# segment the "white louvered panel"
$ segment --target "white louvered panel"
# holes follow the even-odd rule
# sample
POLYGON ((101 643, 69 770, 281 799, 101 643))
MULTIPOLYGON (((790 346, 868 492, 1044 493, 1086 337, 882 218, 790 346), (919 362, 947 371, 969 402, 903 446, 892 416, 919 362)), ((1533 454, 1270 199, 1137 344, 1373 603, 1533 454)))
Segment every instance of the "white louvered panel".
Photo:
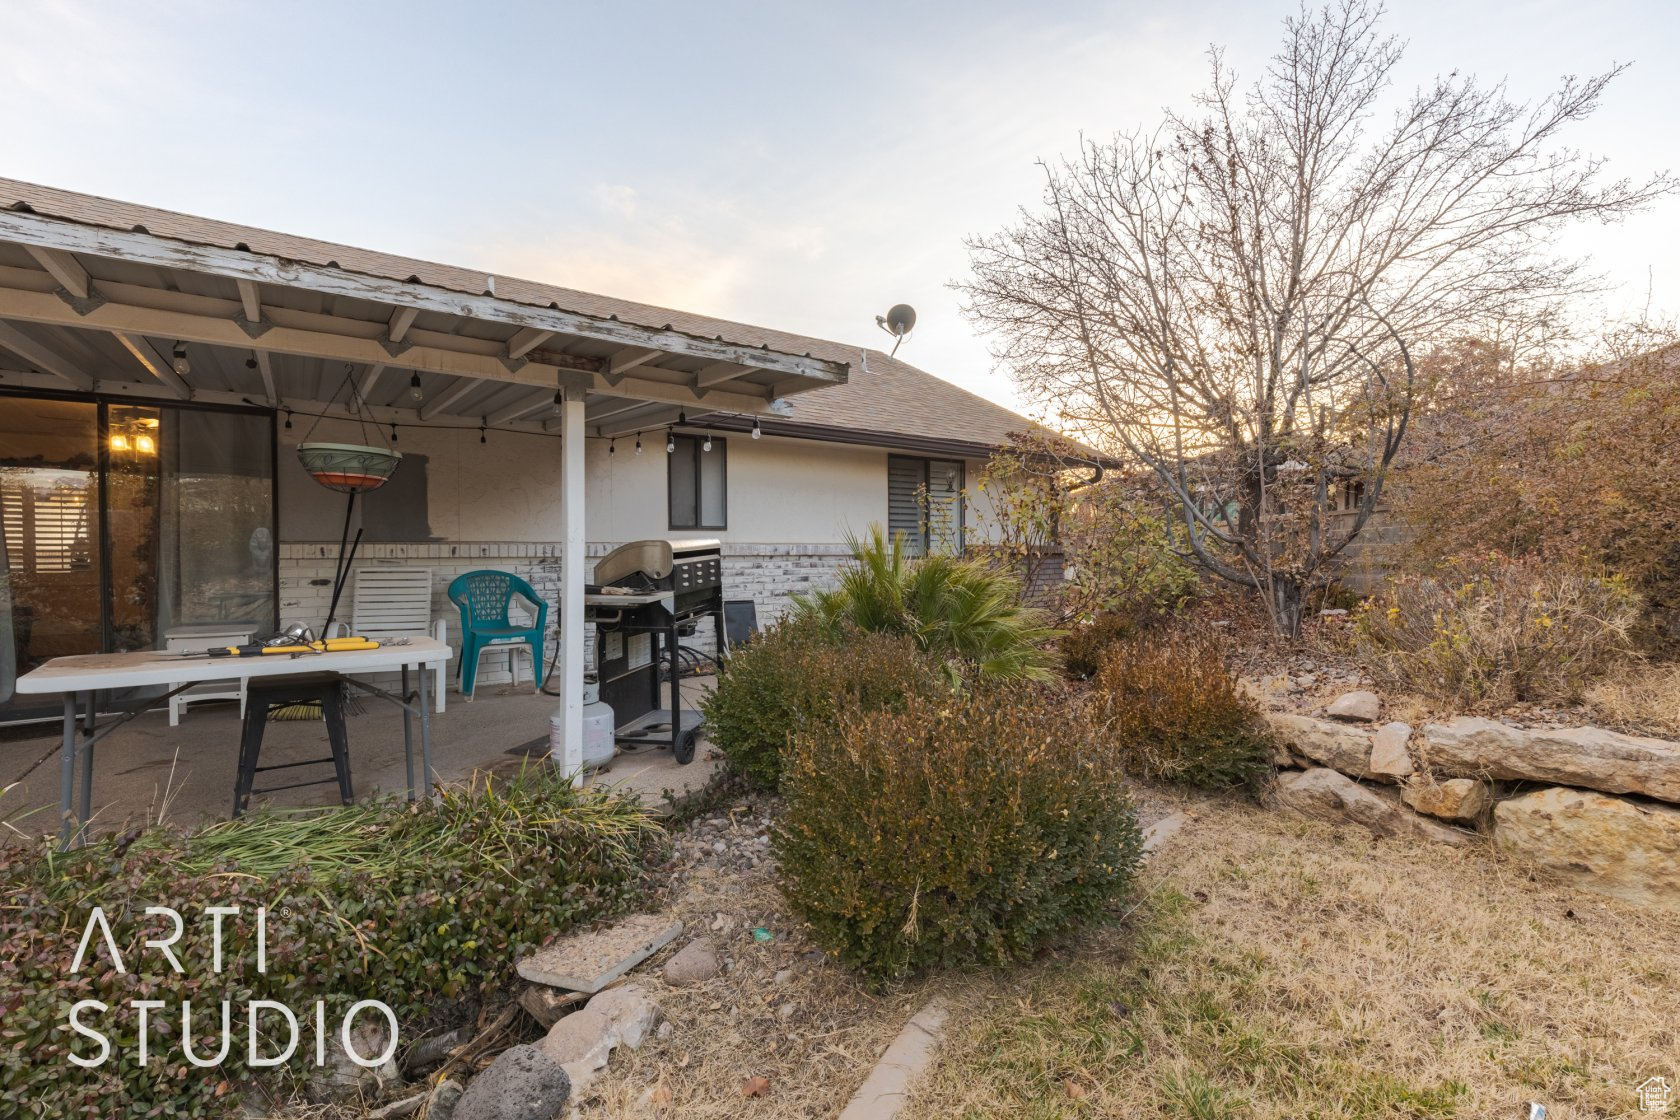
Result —
POLYGON ((432 611, 432 571, 426 568, 365 568, 356 572, 352 626, 355 633, 372 638, 425 635, 430 630, 432 611))

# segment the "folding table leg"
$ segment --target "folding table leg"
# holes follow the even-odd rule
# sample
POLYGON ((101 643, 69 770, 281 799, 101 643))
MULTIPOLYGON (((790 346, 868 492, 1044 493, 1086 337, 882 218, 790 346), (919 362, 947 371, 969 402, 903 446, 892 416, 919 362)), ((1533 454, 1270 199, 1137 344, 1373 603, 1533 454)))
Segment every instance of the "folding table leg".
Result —
MULTIPOLYGON (((408 797, 409 802, 416 800, 412 726, 412 714, 408 706, 413 703, 409 682, 410 668, 405 664, 401 670, 401 696, 404 707, 403 716, 403 725, 408 797)), ((425 679, 425 667, 421 666, 421 679, 425 679)))
POLYGON ((430 732, 430 705, 428 693, 428 674, 423 663, 418 676, 418 701, 425 795, 429 799, 432 780, 431 739, 430 732))
POLYGON ((95 692, 82 693, 84 706, 83 719, 83 732, 86 738, 86 745, 83 751, 83 764, 80 813, 80 827, 83 831, 83 840, 91 815, 91 799, 95 744, 93 737, 96 726, 95 692))
POLYGON ((63 695, 63 708, 60 807, 60 850, 68 849, 72 834, 72 814, 77 742, 76 693, 68 692, 63 695))

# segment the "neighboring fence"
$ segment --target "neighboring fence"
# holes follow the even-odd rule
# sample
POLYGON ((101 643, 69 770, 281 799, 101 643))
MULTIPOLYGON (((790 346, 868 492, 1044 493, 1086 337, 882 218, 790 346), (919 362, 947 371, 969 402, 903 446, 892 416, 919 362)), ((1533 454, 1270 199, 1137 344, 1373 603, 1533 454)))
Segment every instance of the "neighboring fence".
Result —
MULTIPOLYGON (((1402 527, 1386 509, 1378 508, 1373 512, 1358 535, 1341 554, 1342 570, 1338 580, 1342 586, 1360 595, 1369 595, 1378 591, 1389 575, 1400 567, 1403 549, 1414 539, 1412 532, 1402 527)), ((1357 509, 1331 511, 1327 516, 1327 526, 1330 532, 1340 534, 1348 530, 1357 516, 1357 509)))

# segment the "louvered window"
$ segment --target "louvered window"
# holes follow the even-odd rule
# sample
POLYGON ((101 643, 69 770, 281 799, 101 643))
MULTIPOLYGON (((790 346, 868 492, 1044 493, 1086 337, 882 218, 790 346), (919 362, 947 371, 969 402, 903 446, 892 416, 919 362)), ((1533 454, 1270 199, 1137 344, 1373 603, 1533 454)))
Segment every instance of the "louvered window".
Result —
POLYGON ((902 536, 907 554, 919 556, 932 552, 957 554, 963 550, 963 493, 965 482, 963 462, 888 456, 888 531, 891 536, 902 536))
POLYGON ((89 521, 88 486, 61 485, 49 488, 0 484, 0 520, 3 524, 9 562, 16 571, 34 573, 69 572, 86 570, 92 561, 91 537, 89 521))

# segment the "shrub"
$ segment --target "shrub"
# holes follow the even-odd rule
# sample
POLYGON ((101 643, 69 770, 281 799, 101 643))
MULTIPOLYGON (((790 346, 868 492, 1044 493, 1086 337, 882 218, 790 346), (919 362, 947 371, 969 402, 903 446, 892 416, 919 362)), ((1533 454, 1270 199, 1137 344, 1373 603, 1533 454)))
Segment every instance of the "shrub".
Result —
POLYGON ((0 983, 0 1111, 7 1116, 235 1117, 256 1081, 246 1062, 245 1006, 250 999, 275 999, 295 1011, 302 1027, 297 1054, 279 1071, 263 1071, 265 1091, 309 1073, 315 1057, 309 1015, 317 998, 327 1004, 329 1054, 337 1050, 337 1024, 350 1003, 365 998, 385 1001, 409 1038, 512 980, 514 959, 543 939, 621 911, 639 896, 646 864, 662 849, 663 831, 631 800, 573 789, 546 770, 529 774, 503 787, 473 786, 412 807, 385 800, 323 811, 263 812, 187 834, 155 829, 60 854, 45 840, 0 847, 0 940, 6 948, 0 983), (232 1043, 226 1062, 211 1071, 187 1065, 179 1042, 182 1000, 193 1001, 195 1053, 214 1055, 220 1045, 220 1000, 233 1002, 232 1043), (112 1056, 102 1068, 81 1069, 68 1054, 95 1055, 98 1045, 68 1029, 68 1009, 82 998, 102 1000, 111 1009, 82 1019, 111 1038, 112 1056), (97 948, 78 974, 69 967, 94 905, 102 907, 114 931, 126 975, 97 948), (186 973, 177 976, 142 940, 168 933, 165 919, 143 915, 148 906, 170 906, 182 914, 188 931, 176 947, 186 973), (168 1007, 152 1013, 149 1066, 137 1063, 138 1021, 130 1000, 163 999, 168 1007), (223 973, 213 972, 205 906, 241 907, 222 927, 223 973), (256 972, 254 910, 267 908, 267 972, 256 972))
POLYGON ((729 767, 755 788, 774 789, 780 781, 783 757, 793 733, 829 722, 842 702, 866 710, 901 707, 908 696, 951 692, 935 664, 907 636, 847 631, 832 636, 809 620, 781 622, 738 649, 723 666, 714 689, 700 701, 709 739, 723 754, 729 767))
POLYGON ((1186 628, 1138 636, 1110 647, 1093 681, 1092 711, 1101 733, 1113 743, 1125 771, 1143 777, 1184 783, 1203 788, 1224 788, 1255 784, 1270 768, 1270 739, 1256 705, 1241 693, 1227 667, 1224 643, 1208 628, 1186 628))
POLYGON ((1058 644, 1064 668, 1068 675, 1078 679, 1089 679, 1096 675, 1111 646, 1129 639, 1157 621, 1136 611, 1105 611, 1098 613, 1089 620, 1071 625, 1058 644))
POLYGON ((851 538, 853 562, 842 571, 839 588, 795 597, 794 615, 835 635, 847 628, 908 636, 920 648, 943 660, 954 683, 971 676, 984 680, 1020 679, 1049 681, 1057 660, 1044 646, 1060 635, 1047 625, 1043 612, 1020 605, 1018 582, 978 561, 935 555, 912 561, 905 556, 901 536, 888 543, 883 529, 875 524, 867 541, 851 538))
POLYGON ((1016 684, 983 689, 941 702, 915 696, 899 711, 844 711, 836 721, 799 735, 782 782, 787 804, 774 833, 787 898, 823 946, 877 982, 934 966, 968 962, 1001 963, 1022 958, 1045 939, 1099 913, 1127 890, 1140 856, 1142 838, 1112 752, 1092 740, 1079 710, 1058 696, 1016 684))
POLYGON ((1383 683, 1468 707, 1496 706, 1516 701, 1571 701, 1579 699, 1587 684, 1632 649, 1630 634, 1639 616, 1640 603, 1622 578, 1582 575, 1535 558, 1515 559, 1496 556, 1450 564, 1438 575, 1404 575, 1391 578, 1385 590, 1358 613, 1354 643, 1369 670, 1383 683))

